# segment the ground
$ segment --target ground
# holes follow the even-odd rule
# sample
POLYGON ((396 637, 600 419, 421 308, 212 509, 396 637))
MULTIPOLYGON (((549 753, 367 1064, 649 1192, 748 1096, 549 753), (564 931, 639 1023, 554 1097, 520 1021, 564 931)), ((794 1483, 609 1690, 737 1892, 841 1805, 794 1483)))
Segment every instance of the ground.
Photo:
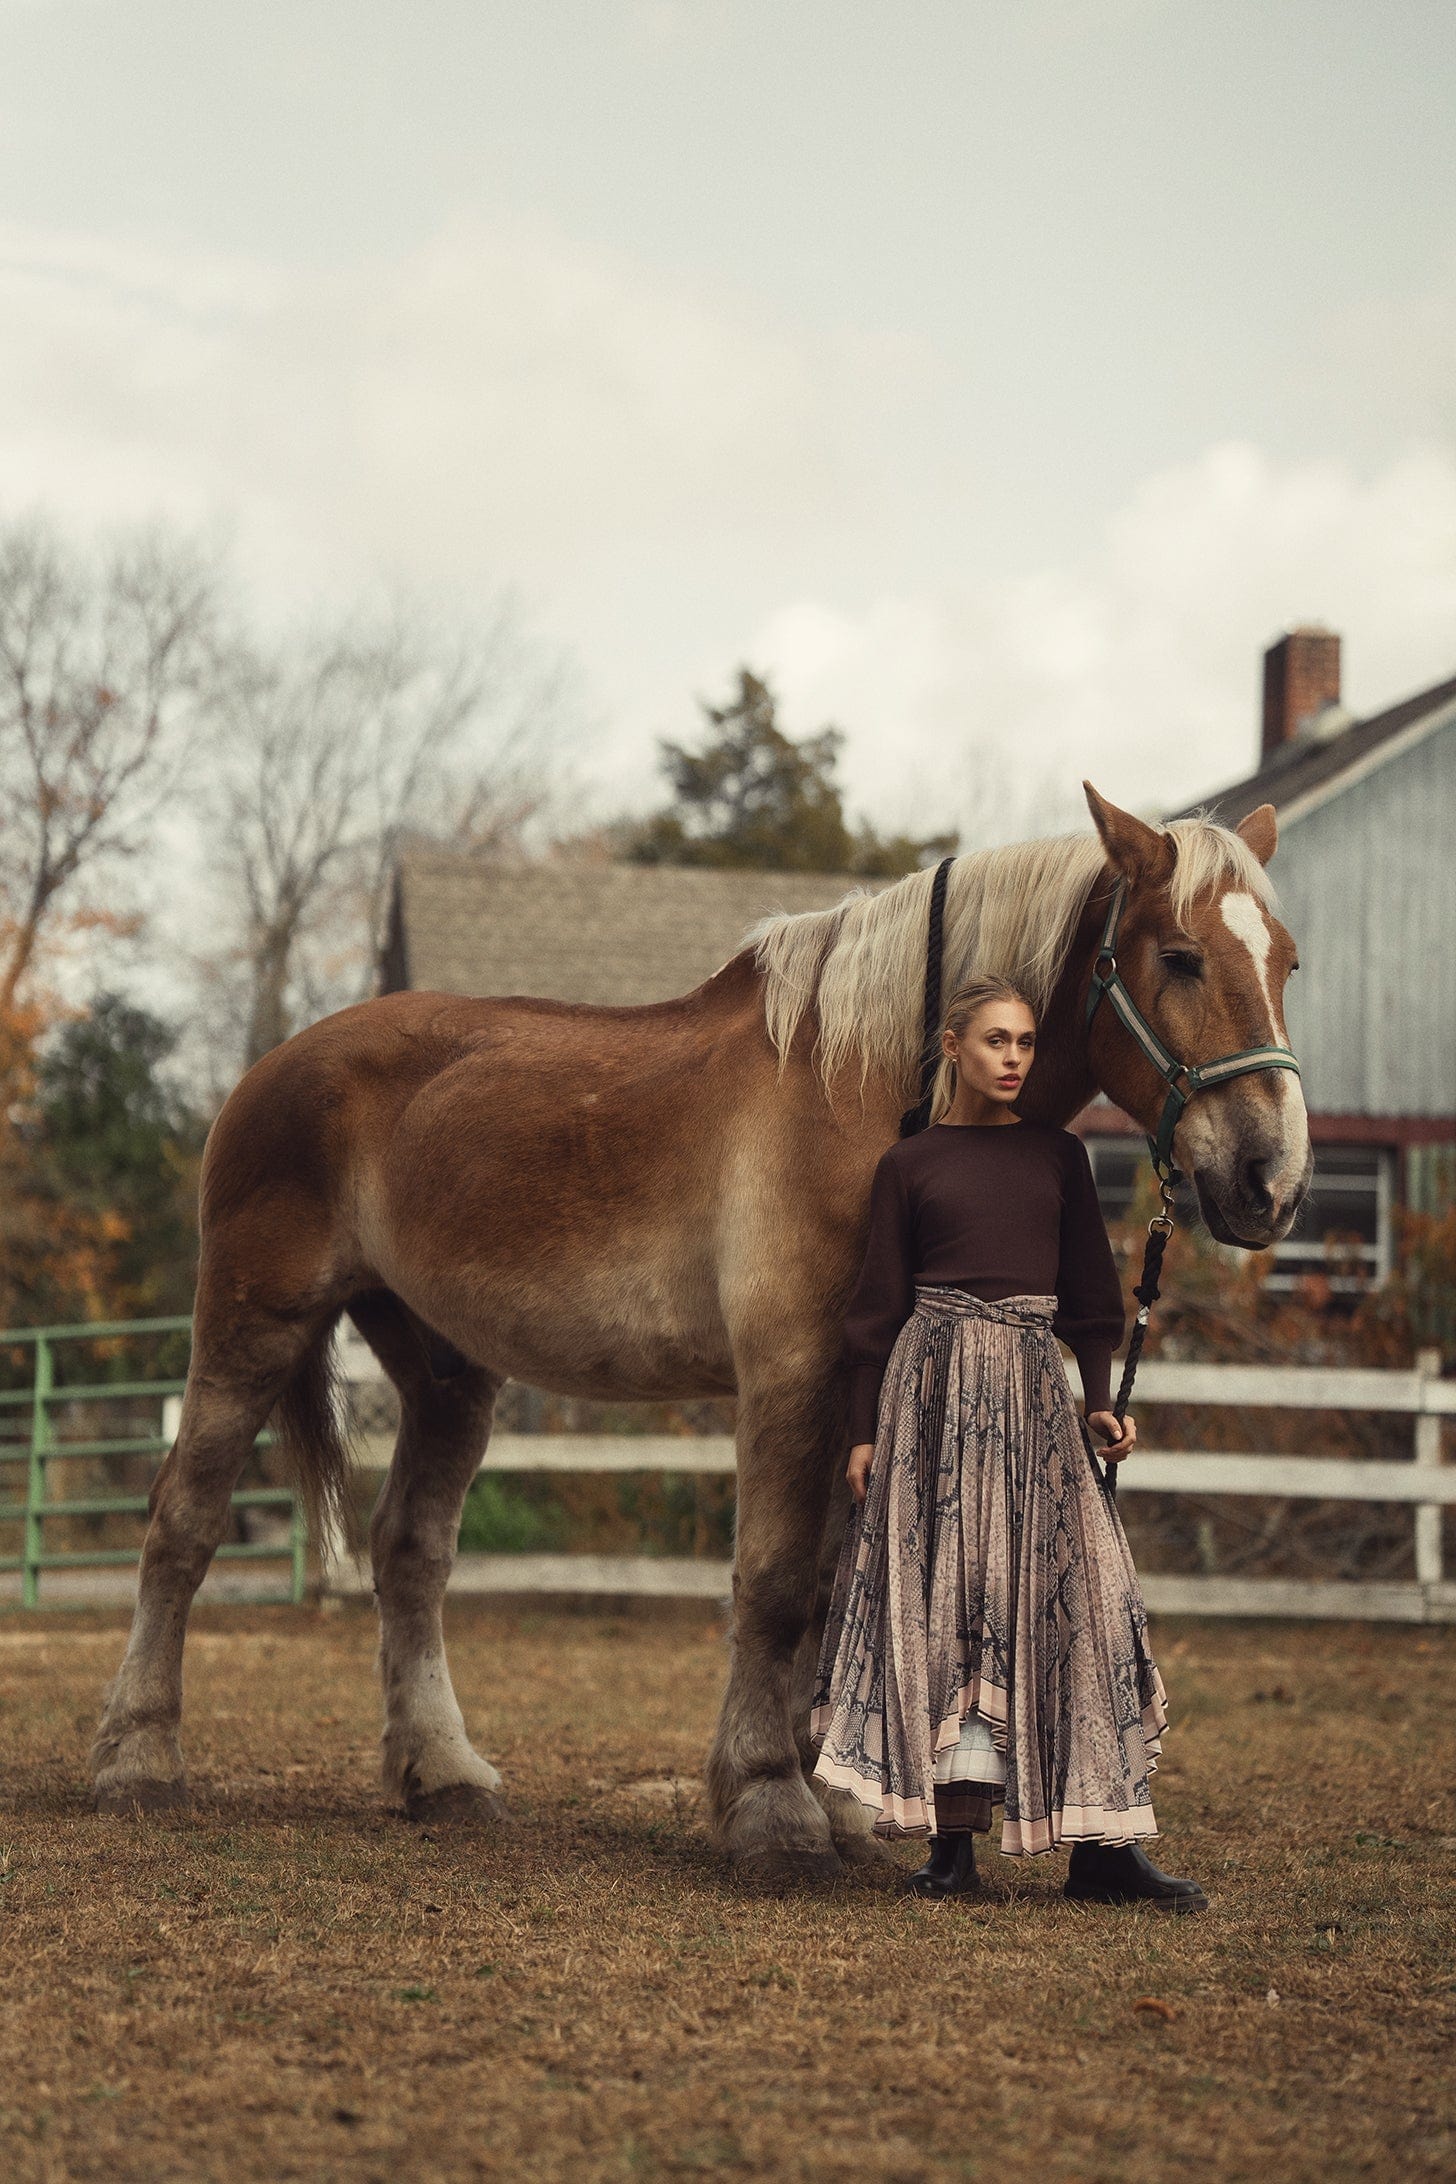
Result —
POLYGON ((1456 2171, 1456 1816, 1455 1631, 1164 1623, 1155 1633, 1175 1712, 1157 1795, 1163 1863, 1203 1879, 1214 1907, 1195 1920, 1065 1905, 1060 1856, 1022 1866, 989 1854, 986 1900, 935 1907, 859 1879, 818 1894, 754 1895, 722 1875, 702 1833, 696 1781, 725 1665, 721 1626, 688 1609, 614 1616, 459 1605, 450 1616, 455 1675, 471 1731, 503 1768, 517 1825, 491 1838, 414 1827, 382 1811, 376 1787, 372 1624, 367 1610, 208 1610, 189 1640, 188 1742, 196 1800, 189 1815, 124 1823, 88 1814, 82 1764, 101 1686, 119 1658, 123 1627, 115 1615, 0 1617, 5 1730, 0 1798, 4 2170, 17 2179, 571 2179, 577 2184, 663 2178, 1160 2180, 1448 2177, 1456 2171))

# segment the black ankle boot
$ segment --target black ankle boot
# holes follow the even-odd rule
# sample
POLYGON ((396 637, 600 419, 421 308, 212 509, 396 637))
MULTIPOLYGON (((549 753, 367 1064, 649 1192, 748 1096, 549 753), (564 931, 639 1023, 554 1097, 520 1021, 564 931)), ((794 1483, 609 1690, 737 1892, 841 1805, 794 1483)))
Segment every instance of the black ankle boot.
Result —
POLYGON ((929 1838, 929 1856, 926 1864, 908 1877, 906 1884, 908 1892, 934 1899, 979 1892, 980 1884, 974 1861, 974 1836, 967 1831, 929 1838))
POLYGON ((1200 1912, 1207 1908, 1208 1898, 1197 1881, 1170 1876, 1156 1867, 1138 1845, 1112 1846, 1093 1843, 1073 1844, 1063 1895, 1073 1901, 1122 1904, 1144 1901, 1160 1910, 1181 1914, 1200 1912))

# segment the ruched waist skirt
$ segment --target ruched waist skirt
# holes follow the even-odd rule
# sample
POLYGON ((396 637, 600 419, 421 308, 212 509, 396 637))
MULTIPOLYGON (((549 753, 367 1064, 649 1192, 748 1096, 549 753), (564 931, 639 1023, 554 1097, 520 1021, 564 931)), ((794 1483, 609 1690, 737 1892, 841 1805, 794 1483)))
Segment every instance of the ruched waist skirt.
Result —
POLYGON ((1022 1856, 1078 1840, 1120 1844, 1156 1834, 1149 1787, 1166 1721, 1164 1688, 1148 1646, 1145 1608, 1117 1507, 1100 1482, 1052 1328, 1056 1299, 1026 1296, 988 1304, 956 1289, 924 1287, 887 1363, 866 1500, 847 1526, 820 1658, 813 1717, 819 1779, 853 1794, 873 1811, 876 1831, 891 1836, 935 1833, 937 1788, 948 1807, 973 1780, 1005 1793, 1001 1850, 1022 1856))

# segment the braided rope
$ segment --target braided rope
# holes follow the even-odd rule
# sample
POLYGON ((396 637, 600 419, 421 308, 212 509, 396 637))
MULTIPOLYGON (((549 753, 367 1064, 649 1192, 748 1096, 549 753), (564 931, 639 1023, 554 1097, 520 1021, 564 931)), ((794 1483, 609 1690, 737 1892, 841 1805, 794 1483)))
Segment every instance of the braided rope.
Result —
MULTIPOLYGON (((1171 1213, 1172 1187, 1164 1181, 1161 1185, 1164 1210, 1150 1222, 1140 1280, 1132 1292, 1140 1304, 1127 1349, 1119 1386, 1113 1409, 1119 1424, 1124 1420, 1131 1399, 1137 1371, 1148 1330, 1151 1308, 1160 1296, 1159 1281, 1164 1255, 1173 1232, 1171 1213)), ((1103 1481, 1109 1496, 1116 1498, 1116 1464, 1103 1464, 1103 1481)))

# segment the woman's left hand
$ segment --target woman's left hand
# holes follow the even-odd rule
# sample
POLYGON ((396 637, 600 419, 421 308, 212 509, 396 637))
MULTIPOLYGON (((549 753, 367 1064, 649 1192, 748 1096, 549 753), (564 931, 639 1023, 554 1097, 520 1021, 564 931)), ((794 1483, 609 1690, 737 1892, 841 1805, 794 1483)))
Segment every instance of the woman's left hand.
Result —
POLYGON ((1103 1444, 1100 1452, 1105 1462, 1116 1463, 1122 1461, 1134 1448, 1137 1438, 1135 1420, 1129 1415, 1120 1422, 1110 1409, 1087 1413, 1087 1424, 1103 1444))

